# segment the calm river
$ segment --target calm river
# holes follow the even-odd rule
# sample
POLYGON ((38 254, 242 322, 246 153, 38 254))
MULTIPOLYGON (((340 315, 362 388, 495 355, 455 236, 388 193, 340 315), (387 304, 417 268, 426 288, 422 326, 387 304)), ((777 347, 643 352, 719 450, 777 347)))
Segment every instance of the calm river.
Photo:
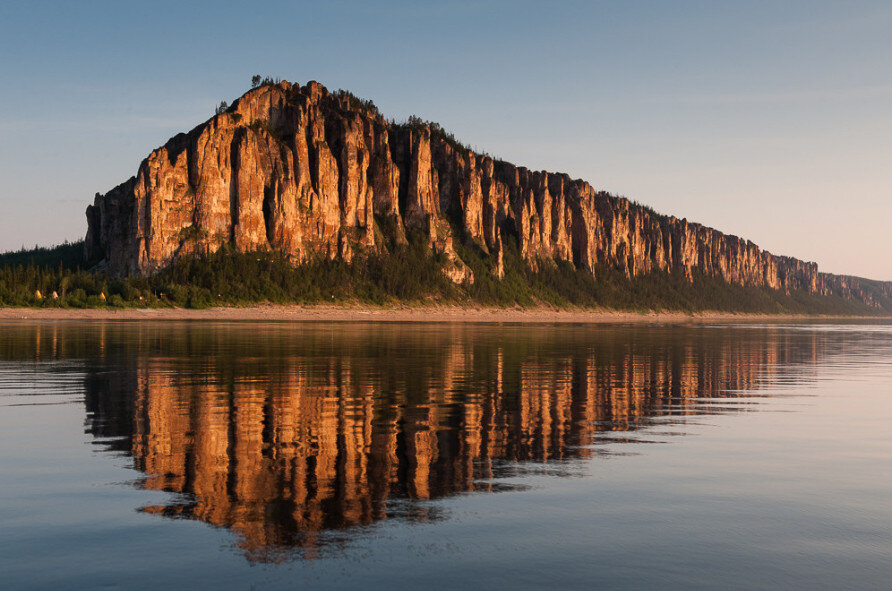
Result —
POLYGON ((317 323, 0 322, 0 589, 308 588, 313 589, 892 589, 892 324, 628 325, 321 324, 317 323))

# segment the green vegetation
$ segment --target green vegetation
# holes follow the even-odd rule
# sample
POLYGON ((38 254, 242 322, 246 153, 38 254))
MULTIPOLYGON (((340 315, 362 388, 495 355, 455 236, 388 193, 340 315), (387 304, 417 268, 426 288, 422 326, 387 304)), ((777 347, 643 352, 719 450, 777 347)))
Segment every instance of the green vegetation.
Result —
MULTIPOLYGON (((474 241, 455 239, 455 250, 475 274, 473 285, 456 286, 441 271, 449 262, 446 256, 432 252, 423 234, 410 232, 402 245, 382 218, 378 220, 376 231, 387 252, 357 254, 351 263, 318 257, 296 266, 277 252, 239 253, 228 247, 211 256, 183 258, 169 268, 150 277, 115 278, 82 268, 83 242, 0 255, 0 306, 21 306, 74 308, 97 307, 173 307, 202 308, 219 305, 243 305, 261 302, 310 304, 355 302, 382 305, 398 303, 434 303, 529 307, 541 305, 645 311, 704 311, 764 313, 873 314, 877 311, 858 302, 802 292, 784 293, 775 290, 726 284, 720 279, 699 274, 690 282, 680 273, 655 272, 629 279, 619 270, 598 267, 593 274, 566 262, 542 261, 534 268, 522 260, 515 240, 504 229, 504 279, 493 276, 493 257, 474 241)), ((892 306, 877 284, 875 297, 888 311, 892 306)))
POLYGON ((380 111, 373 101, 369 99, 364 99, 359 97, 347 90, 339 89, 333 93, 333 96, 340 101, 344 101, 351 110, 355 110, 362 111, 368 114, 376 115, 380 115, 380 111))
POLYGON ((643 210, 647 213, 652 217, 656 219, 665 219, 669 216, 656 212, 651 206, 642 203, 638 201, 625 196, 626 195, 612 195, 614 198, 628 201, 632 206, 643 210))
MULTIPOLYGON (((877 314, 875 310, 860 303, 833 296, 822 296, 801 291, 793 292, 789 295, 774 289, 729 284, 720 279, 697 273, 690 282, 681 272, 654 272, 629 278, 619 270, 600 265, 592 273, 567 262, 540 261, 536 269, 523 262, 515 240, 505 239, 503 252, 505 275, 500 281, 490 273, 489 258, 477 244, 466 242, 455 249, 473 270, 476 280, 473 286, 464 289, 473 301, 498 306, 531 306, 544 304, 560 307, 576 306, 586 308, 601 307, 611 309, 641 311, 674 311, 697 312, 705 311, 788 314, 877 314)), ((892 301, 886 301, 886 309, 892 309, 892 301)), ((510 234, 503 230, 503 236, 510 234)))
POLYGON ((411 234, 409 244, 394 246, 389 254, 360 255, 351 263, 323 258, 314 259, 296 267, 285 257, 275 253, 238 253, 228 248, 210 256, 179 259, 172 267, 150 277, 111 278, 103 274, 63 265, 41 265, 27 262, 26 253, 18 253, 17 264, 0 266, 0 306, 85 307, 161 307, 170 306, 202 308, 214 305, 239 305, 266 301, 277 303, 312 303, 358 301, 381 305, 397 301, 418 302, 430 299, 458 299, 460 292, 442 273, 445 257, 434 253, 418 234, 411 234))
POLYGON ((251 77, 251 88, 257 88, 259 87, 278 84, 283 81, 278 77, 274 78, 269 76, 262 77, 258 74, 251 77))
POLYGON ((84 265, 84 242, 82 241, 68 242, 52 247, 40 247, 36 246, 32 249, 24 249, 0 254, 0 268, 4 269, 10 267, 20 266, 53 267, 61 266, 65 269, 74 269, 84 265))
POLYGON ((257 119, 249 125, 249 128, 256 133, 263 131, 279 143, 285 143, 285 140, 280 131, 271 125, 267 119, 257 119))
POLYGON ((438 123, 433 121, 429 121, 415 115, 411 115, 405 122, 398 122, 394 120, 389 121, 390 126, 397 131, 407 131, 411 130, 416 131, 426 128, 430 130, 431 137, 440 139, 457 151, 469 151, 472 149, 458 140, 452 133, 448 132, 438 123))

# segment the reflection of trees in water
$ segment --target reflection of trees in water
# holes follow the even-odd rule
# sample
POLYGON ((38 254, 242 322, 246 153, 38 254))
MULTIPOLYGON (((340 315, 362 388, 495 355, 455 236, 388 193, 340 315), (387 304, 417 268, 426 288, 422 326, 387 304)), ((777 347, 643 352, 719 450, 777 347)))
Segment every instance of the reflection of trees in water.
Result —
POLYGON ((143 508, 148 512, 196 519, 235 530, 248 557, 267 561, 289 547, 303 547, 308 555, 322 542, 338 542, 337 531, 395 517, 417 520, 436 519, 435 504, 406 502, 471 491, 493 491, 500 479, 532 466, 566 469, 566 461, 590 457, 597 432, 633 430, 660 417, 712 412, 704 399, 733 398, 796 366, 795 375, 823 354, 824 336, 767 329, 426 326, 388 325, 312 327, 211 327, 190 325, 172 330, 163 325, 114 325, 94 328, 90 336, 53 335, 53 350, 68 346, 91 363, 86 382, 89 428, 98 438, 118 437, 116 446, 130 452, 147 488, 187 494, 167 505, 143 508))

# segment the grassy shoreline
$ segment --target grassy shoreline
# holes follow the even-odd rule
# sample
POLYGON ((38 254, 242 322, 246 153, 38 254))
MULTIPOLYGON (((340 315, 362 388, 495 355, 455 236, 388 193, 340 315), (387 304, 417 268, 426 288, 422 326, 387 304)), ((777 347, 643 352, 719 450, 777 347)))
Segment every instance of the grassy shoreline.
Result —
POLYGON ((77 320, 92 321, 121 320, 132 321, 136 320, 294 322, 316 321, 335 322, 474 322, 497 323, 589 323, 594 324, 617 323, 698 323, 721 322, 756 323, 769 322, 791 322, 892 320, 891 316, 866 316, 705 312, 636 312, 600 309, 508 308, 473 306, 411 306, 393 307, 316 305, 312 306, 263 304, 238 307, 232 306, 201 309, 173 308, 127 308, 123 309, 103 308, 0 308, 0 320, 77 320))
POLYGON ((525 261, 512 240, 504 242, 504 276, 498 279, 493 273, 494 257, 474 242, 455 241, 456 252, 473 273, 474 282, 452 283, 443 271, 452 264, 445 254, 434 252, 421 236, 410 233, 408 242, 387 241, 388 232, 382 232, 382 252, 359 251, 350 262, 318 256, 298 265, 276 252, 241 253, 227 247, 211 255, 181 257, 169 267, 149 276, 112 277, 99 270, 84 270, 76 262, 81 243, 0 255, 0 306, 21 309, 58 309, 60 317, 79 315, 75 310, 90 309, 114 317, 151 310, 250 308, 270 305, 299 309, 340 308, 387 309, 442 308, 510 310, 563 310, 565 315, 598 313, 633 318, 655 312, 672 318, 717 313, 733 318, 748 314, 756 317, 801 316, 876 316, 892 312, 892 297, 879 290, 871 303, 796 290, 788 291, 734 284, 695 270, 690 277, 679 271, 655 271, 630 277, 620 270, 599 265, 591 270, 576 267, 569 262, 525 261))

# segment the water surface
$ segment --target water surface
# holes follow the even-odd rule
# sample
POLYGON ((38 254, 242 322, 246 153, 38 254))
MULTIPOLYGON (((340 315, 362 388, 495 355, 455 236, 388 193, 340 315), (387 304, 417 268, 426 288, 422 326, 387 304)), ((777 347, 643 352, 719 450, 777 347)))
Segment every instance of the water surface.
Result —
POLYGON ((892 568, 892 328, 886 324, 717 325, 672 326, 142 322, 9 322, 0 330, 0 588, 160 588, 187 584, 239 588, 556 588, 701 588, 888 589, 892 568))

